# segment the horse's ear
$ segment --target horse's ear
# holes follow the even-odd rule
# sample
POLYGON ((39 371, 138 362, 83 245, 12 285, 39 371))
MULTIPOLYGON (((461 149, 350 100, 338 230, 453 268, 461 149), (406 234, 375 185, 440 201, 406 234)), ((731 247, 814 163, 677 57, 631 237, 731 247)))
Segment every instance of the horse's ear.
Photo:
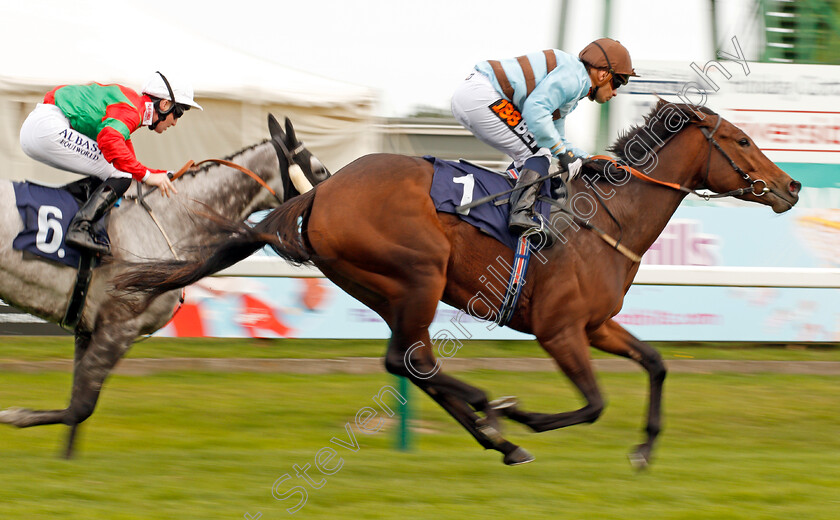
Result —
POLYGON ((709 117, 713 114, 709 114, 696 110, 689 113, 690 120, 694 126, 701 128, 712 129, 715 127, 718 120, 717 117, 709 117))
POLYGON ((295 131, 291 122, 287 116, 285 119, 286 134, 287 133, 289 139, 289 143, 293 146, 297 145, 298 142, 296 136, 295 131))
POLYGON ((268 124, 270 135, 272 139, 277 139, 282 142, 285 138, 285 135, 283 131, 281 126, 277 120, 273 115, 269 113, 268 116, 268 124))

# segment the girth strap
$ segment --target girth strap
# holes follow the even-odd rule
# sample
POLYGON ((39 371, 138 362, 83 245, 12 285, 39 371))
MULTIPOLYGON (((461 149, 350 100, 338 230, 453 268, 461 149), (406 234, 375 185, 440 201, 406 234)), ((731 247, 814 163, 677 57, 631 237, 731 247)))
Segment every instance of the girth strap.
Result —
MULTIPOLYGON (((500 60, 488 60, 505 97, 512 101, 514 97, 514 90, 509 81, 500 60)), ((522 70, 526 85, 526 98, 532 93, 536 86, 535 76, 532 66, 528 57, 524 55, 516 58, 519 65, 522 70)), ((554 70, 557 65, 556 55, 553 50, 543 50, 546 61, 546 70, 547 74, 554 70)), ((554 120, 560 119, 561 115, 559 109, 553 112, 552 116, 554 120)))
POLYGON ((83 312, 87 294, 92 276, 92 271, 96 263, 96 257, 88 251, 80 251, 81 255, 75 284, 64 316, 59 324, 63 328, 71 332, 76 333, 83 312))
POLYGON ((516 307, 522 288, 524 284, 529 262, 531 250, 530 245, 530 236, 526 233, 519 237, 515 251, 514 260, 503 302, 499 311, 499 315, 498 324, 502 326, 508 325, 515 311, 516 307))

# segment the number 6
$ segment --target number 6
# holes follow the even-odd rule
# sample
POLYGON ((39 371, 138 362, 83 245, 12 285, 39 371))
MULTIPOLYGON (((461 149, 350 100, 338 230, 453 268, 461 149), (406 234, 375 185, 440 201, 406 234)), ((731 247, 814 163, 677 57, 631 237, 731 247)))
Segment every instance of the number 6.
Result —
POLYGON ((63 236, 60 220, 62 217, 62 211, 57 207, 45 205, 40 207, 38 213, 38 231, 36 235, 36 245, 37 249, 45 253, 50 254, 54 253, 60 248, 63 236), (47 242, 51 230, 52 232, 51 240, 47 242))

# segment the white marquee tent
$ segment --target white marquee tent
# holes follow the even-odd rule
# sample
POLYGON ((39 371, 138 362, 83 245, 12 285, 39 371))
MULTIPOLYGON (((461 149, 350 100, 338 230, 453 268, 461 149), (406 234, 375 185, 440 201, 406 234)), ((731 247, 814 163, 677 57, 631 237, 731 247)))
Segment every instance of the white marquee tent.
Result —
POLYGON ((73 2, 38 0, 30 2, 0 2, 0 44, 4 50, 0 59, 0 178, 33 179, 50 183, 69 181, 78 177, 49 168, 25 156, 19 148, 19 129, 27 114, 49 89, 61 84, 97 82, 123 84, 139 91, 147 77, 159 70, 170 77, 187 78, 195 87, 196 99, 206 110, 190 112, 162 136, 141 127, 132 136, 140 161, 151 167, 175 170, 188 160, 223 157, 268 137, 266 118, 269 111, 280 119, 287 115, 293 122, 301 139, 333 171, 356 158, 376 150, 378 145, 373 112, 378 95, 374 90, 293 69, 238 50, 225 43, 225 34, 202 35, 192 29, 182 16, 176 23, 166 23, 154 17, 167 9, 151 9, 114 2, 90 4, 84 0, 73 2))

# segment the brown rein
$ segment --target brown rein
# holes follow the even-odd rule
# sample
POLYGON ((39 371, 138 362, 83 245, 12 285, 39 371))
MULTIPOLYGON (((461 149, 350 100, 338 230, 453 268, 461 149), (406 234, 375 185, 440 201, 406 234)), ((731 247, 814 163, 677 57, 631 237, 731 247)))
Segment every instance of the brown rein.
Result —
POLYGON ((269 186, 266 182, 253 172, 244 167, 230 161, 222 159, 206 159, 196 163, 190 160, 176 172, 173 175, 171 179, 173 181, 177 179, 192 168, 201 166, 202 164, 209 163, 213 163, 230 167, 239 171, 247 175, 252 178, 282 203, 283 201, 279 199, 274 189, 269 186))
MULTIPOLYGON (((613 158, 603 155, 595 155, 590 159, 606 160, 616 167, 644 181, 687 193, 693 194, 706 200, 731 196, 738 196, 750 193, 756 196, 761 196, 770 191, 765 181, 761 179, 753 179, 737 165, 734 161, 720 146, 713 137, 721 123, 723 117, 719 116, 714 128, 710 131, 700 128, 709 143, 709 158, 707 162, 706 178, 708 178, 712 150, 717 149, 729 163, 735 172, 741 175, 743 179, 750 183, 749 186, 732 190, 724 193, 708 194, 702 194, 693 189, 681 185, 677 183, 667 182, 653 178, 627 165, 620 164, 613 158), (757 193, 755 185, 759 183, 763 184, 763 188, 757 193)), ((620 239, 616 240, 599 229, 586 222, 587 228, 593 231, 602 239, 634 262, 641 262, 641 257, 620 244, 620 239)), ((657 149, 656 153, 660 152, 670 140, 670 138, 657 149)))
MULTIPOLYGON (((724 151, 714 137, 722 121, 722 117, 718 114, 718 119, 711 132, 701 127, 700 129, 709 143, 709 156, 705 178, 707 179, 709 174, 711 154, 713 149, 717 149, 728 162, 735 172, 739 174, 746 181, 751 185, 742 188, 738 188, 724 193, 702 194, 693 189, 678 184, 659 180, 651 177, 627 165, 622 165, 612 158, 604 155, 595 155, 592 159, 608 160, 616 167, 642 180, 695 195, 708 201, 713 198, 720 198, 732 196, 739 196, 749 193, 759 197, 770 191, 765 181, 761 179, 753 179, 737 165, 733 159, 724 151), (756 192, 756 186, 759 182, 764 186, 756 192)), ((655 151, 654 155, 660 152, 670 140, 670 138, 655 151)))
MULTIPOLYGON (((187 161, 181 168, 170 177, 171 182, 182 176, 191 169, 206 163, 213 163, 223 165, 237 170, 249 176, 264 188, 282 204, 284 202, 267 183, 252 171, 228 160, 220 159, 207 159, 196 163, 191 160, 187 161)), ((149 190, 143 193, 141 184, 138 184, 136 200, 147 212, 150 216, 155 224, 161 232, 171 252, 176 259, 180 259, 169 237, 153 212, 151 207, 143 199, 157 189, 155 185, 149 190)))

